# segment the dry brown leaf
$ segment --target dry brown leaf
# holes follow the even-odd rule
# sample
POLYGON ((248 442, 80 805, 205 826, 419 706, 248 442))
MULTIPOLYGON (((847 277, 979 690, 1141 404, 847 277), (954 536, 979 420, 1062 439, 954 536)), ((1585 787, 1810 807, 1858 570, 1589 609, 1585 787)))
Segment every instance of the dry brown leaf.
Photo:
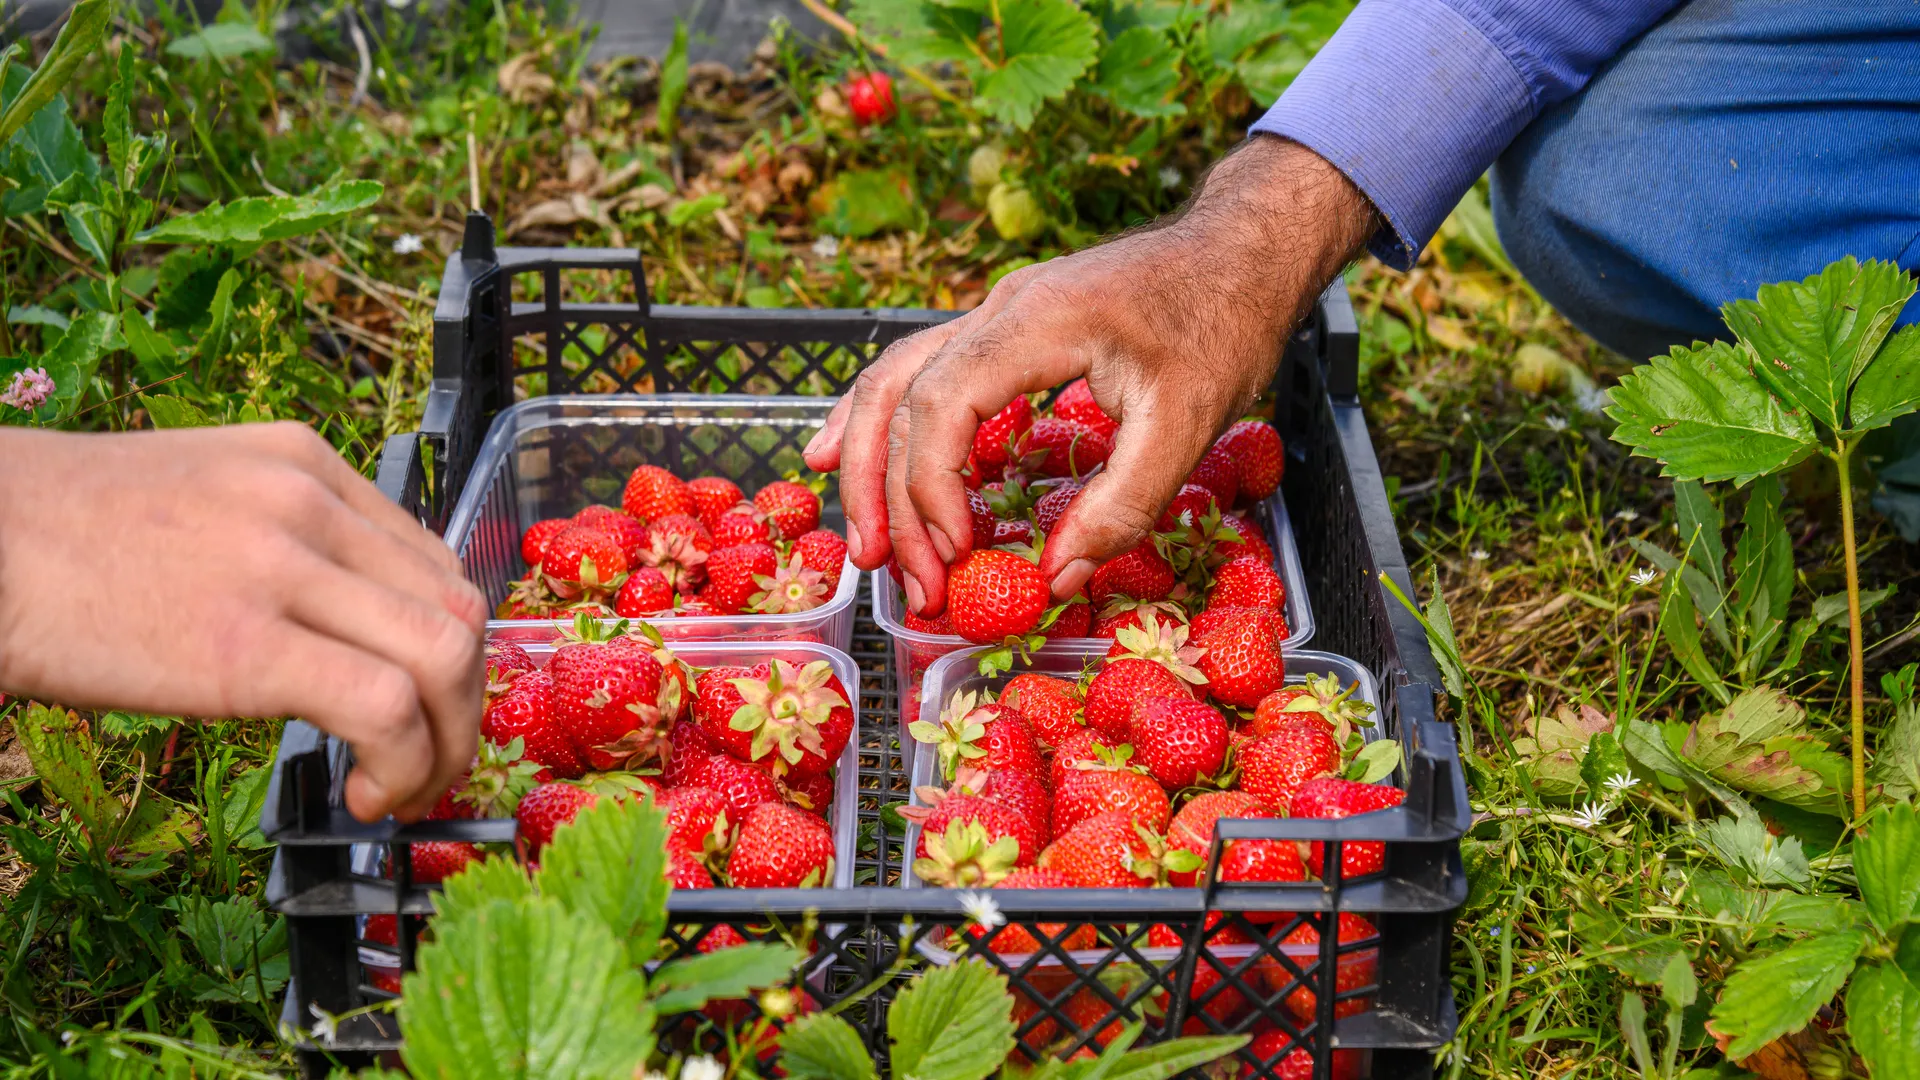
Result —
POLYGON ((601 196, 620 191, 644 170, 644 164, 639 161, 631 161, 610 173, 604 175, 592 188, 588 193, 595 196, 601 196))
POLYGON ((556 83, 552 77, 539 69, 539 65, 544 58, 539 51, 520 54, 503 63, 497 74, 497 81, 502 92, 515 102, 533 101, 546 96, 555 89, 556 83))
POLYGON ((569 148, 566 164, 568 185, 578 190, 587 191, 597 187, 603 175, 603 169, 592 147, 583 140, 575 140, 569 148))
POLYGON ((566 198, 544 200, 524 209, 509 226, 505 234, 510 237, 529 228, 544 226, 564 226, 586 221, 612 229, 612 222, 604 208, 584 194, 576 193, 566 198))
POLYGON ((806 161, 789 161, 780 168, 776 178, 776 183, 783 195, 790 198, 811 188, 816 178, 813 168, 806 161))
POLYGON ((1467 352, 1472 350, 1474 343, 1461 321, 1452 317, 1435 315, 1427 319, 1426 328, 1428 335, 1434 342, 1451 351, 1458 352, 1467 352))
POLYGON ((851 116, 850 110, 837 88, 830 85, 822 88, 815 96, 814 105, 824 115, 837 118, 846 118, 851 116))

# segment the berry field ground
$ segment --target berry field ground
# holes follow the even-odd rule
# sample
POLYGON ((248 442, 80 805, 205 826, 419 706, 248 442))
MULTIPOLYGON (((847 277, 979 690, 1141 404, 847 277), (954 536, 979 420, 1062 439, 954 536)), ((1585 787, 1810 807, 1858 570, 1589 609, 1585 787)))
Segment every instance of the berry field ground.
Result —
MULTIPOLYGON (((587 67, 581 36, 521 3, 472 0, 434 28, 339 4, 312 17, 302 59, 264 33, 282 12, 270 2, 204 30, 117 11, 63 95, 80 146, 36 120, 7 149, 0 361, 43 356, 60 389, 35 413, 0 405, 0 421, 99 431, 289 417, 312 424, 366 473, 384 437, 416 428, 430 374, 431 317, 440 274, 475 191, 509 244, 640 247, 654 302, 772 307, 975 306, 1005 272, 1169 211, 1344 14, 1338 3, 1238 3, 1161 30, 1179 45, 1152 87, 1079 84, 1050 100, 994 97, 959 69, 936 72, 875 53, 877 3, 843 4, 850 34, 810 43, 776 31, 747 72, 646 61, 587 67), (143 227, 222 199, 312 192, 326 184, 332 205, 277 210, 305 223, 290 240, 200 234, 170 248, 130 242, 143 227), (55 166, 108 176, 108 143, 130 114, 137 180, 99 205, 60 201, 55 166), (91 319, 136 310, 153 336, 96 341, 91 364, 72 364, 91 319), (856 80, 870 59, 894 72, 886 109, 856 80), (1284 32, 1235 39, 1254 10, 1284 32)), ((1784 475, 1775 522, 1729 484, 1680 489, 1612 439, 1604 394, 1640 359, 1610 356, 1559 317, 1510 269, 1479 194, 1471 194, 1410 274, 1366 262, 1348 273, 1362 335, 1362 391, 1403 541, 1450 672, 1449 716, 1463 737, 1477 825, 1462 847, 1473 890, 1456 926, 1453 977, 1461 1025, 1438 1074, 1462 1077, 1843 1077, 1920 1059, 1912 1022, 1869 1030, 1850 1003, 1881 1003, 1876 1015, 1920 1017, 1913 909, 1888 923, 1848 809, 1848 641, 1839 503, 1832 469, 1815 459, 1784 475), (1750 540, 1785 537, 1792 593, 1771 643, 1702 610, 1734 591, 1750 540), (1679 525, 1724 520, 1726 559, 1682 565, 1679 525), (1764 685, 1785 694, 1758 720, 1737 695, 1764 685), (1821 943, 1851 932, 1864 942, 1839 962, 1821 943)), ((0 1009, 0 1058, 9 1076, 145 1073, 256 1076, 293 1067, 277 1014, 288 965, 284 931, 259 901, 271 851, 255 828, 280 724, 91 713, 70 745, 98 766, 95 803, 58 798, 13 730, 29 703, 8 701, 0 734, 0 1009)), ((1876 805, 1911 802, 1920 783, 1920 550, 1867 511, 1859 517, 1868 772, 1876 805)), ((53 41, 49 32, 3 76, 10 101, 53 41)), ((618 295, 613 281, 587 274, 568 283, 578 299, 618 295)), ((1920 867, 1920 826, 1904 860, 1920 867)))

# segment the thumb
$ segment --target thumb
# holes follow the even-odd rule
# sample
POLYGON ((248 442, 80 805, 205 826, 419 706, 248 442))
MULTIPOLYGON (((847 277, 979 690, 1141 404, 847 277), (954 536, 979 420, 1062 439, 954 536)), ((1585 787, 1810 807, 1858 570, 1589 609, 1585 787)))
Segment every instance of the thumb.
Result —
POLYGON ((1146 411, 1124 417, 1106 466, 1071 503, 1057 529, 1047 537, 1040 568, 1051 583, 1054 596, 1063 600, 1079 592, 1098 565, 1140 543, 1181 485, 1204 450, 1204 445, 1189 445, 1196 437, 1196 426, 1164 412, 1146 411))

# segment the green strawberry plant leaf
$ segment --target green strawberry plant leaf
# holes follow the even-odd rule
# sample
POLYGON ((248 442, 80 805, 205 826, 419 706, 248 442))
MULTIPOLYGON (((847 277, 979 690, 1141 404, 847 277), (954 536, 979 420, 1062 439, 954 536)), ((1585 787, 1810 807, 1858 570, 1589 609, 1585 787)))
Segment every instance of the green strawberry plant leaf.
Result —
POLYGON ((1135 1049, 1132 1044, 1145 1025, 1128 1024, 1120 1036, 1115 1037, 1096 1061, 1071 1062, 1062 1071, 1062 1080, 1165 1080, 1220 1059, 1248 1044, 1250 1035, 1189 1036, 1135 1049))
POLYGON ((1720 818, 1693 826, 1694 837, 1708 853, 1755 885, 1762 887, 1781 885, 1806 888, 1812 881, 1811 870, 1801 842, 1796 836, 1775 837, 1757 815, 1750 812, 1746 815, 1720 818))
POLYGON ((1631 776, 1631 769, 1620 741, 1612 731, 1595 732, 1580 763, 1580 779, 1590 798, 1598 799, 1605 795, 1607 782, 1615 776, 1631 776))
POLYGON ((36 704, 14 718, 13 729, 42 783, 64 802, 87 832, 91 843, 97 846, 112 840, 126 812, 124 805, 107 792, 97 766, 100 752, 75 713, 36 704))
POLYGON ((1726 552, 1722 538, 1724 518, 1719 506, 1698 481, 1677 481, 1673 486, 1677 524, 1686 561, 1711 580, 1716 597, 1725 591, 1724 571, 1726 552))
POLYGON ((195 980, 196 1001, 232 1003, 254 1002, 263 1003, 285 986, 290 969, 285 918, 268 916, 251 896, 214 900, 190 895, 178 900, 179 928, 201 957, 205 968, 199 973, 216 977, 195 980), (260 997, 263 988, 269 998, 260 997))
POLYGON ((993 118, 1020 131, 1030 127, 1045 102, 1062 98, 1095 63, 1100 53, 1098 25, 1092 16, 1071 0, 1031 0, 991 6, 983 3, 942 3, 935 0, 858 0, 853 10, 855 20, 883 42, 894 62, 910 66, 952 63, 974 83, 974 104, 993 118))
POLYGON ((1920 789, 1920 695, 1916 695, 1916 682, 1920 672, 1920 665, 1909 664, 1898 671, 1882 675, 1882 689, 1895 707, 1894 720, 1880 735, 1868 778, 1892 798, 1908 802, 1920 789))
POLYGON ((1856 974, 1846 996, 1847 1030, 1855 1049, 1874 1077, 1920 1077, 1920 980, 1896 964, 1878 963, 1865 966, 1856 974))
POLYGON ((222 22, 205 26, 194 33, 177 38, 169 42, 165 51, 169 55, 191 59, 226 59, 275 50, 273 41, 252 25, 239 22, 222 22))
POLYGON ((1144 118, 1174 117, 1185 113, 1185 105, 1168 99, 1180 83, 1179 55, 1163 32, 1146 26, 1135 26, 1116 35, 1102 51, 1092 89, 1123 111, 1144 118))
POLYGON ((384 185, 375 180, 333 180, 305 195, 288 195, 242 198, 225 205, 217 201, 196 213, 171 218, 135 236, 137 242, 250 246, 305 235, 328 227, 374 204, 384 192, 384 185))
POLYGON ((411 1075, 422 1080, 515 1080, 528 1076, 553 1080, 627 1080, 641 1073, 655 1045, 654 1017, 644 976, 630 965, 627 950, 602 919, 547 897, 527 897, 516 900, 495 899, 445 912, 434 921, 435 937, 417 953, 417 969, 406 977, 398 1014, 404 1040, 401 1057, 411 1075))
POLYGON ((1793 465, 1813 453, 1816 432, 1804 413, 1790 407, 1751 375, 1748 357, 1731 344, 1716 342, 1676 348, 1666 357, 1656 357, 1623 377, 1604 412, 1618 423, 1612 438, 1632 448, 1633 455, 1654 458, 1663 464, 1662 474, 1676 479, 1731 480, 1740 485, 1793 465))
POLYGON ((824 1013, 813 1013, 795 1020, 782 1035, 780 1065, 791 1080, 878 1080, 873 1061, 861 1037, 849 1023, 835 1015, 824 1013))
POLYGON ((1724 913, 1739 925, 1757 930, 1794 933, 1810 933, 1865 925, 1866 920, 1863 905, 1849 898, 1830 894, 1805 894, 1784 889, 1756 888, 1741 885, 1727 876, 1714 871, 1702 871, 1691 876, 1687 902, 1700 915, 1712 920, 1724 913))
POLYGON ((1861 898, 1873 923, 1888 936, 1897 936, 1905 925, 1920 920, 1920 809, 1910 805, 1895 805, 1885 809, 1867 822, 1852 846, 1854 870, 1859 882, 1861 898))
POLYGON ((902 168, 845 170, 819 187, 810 198, 809 205, 815 216, 815 227, 821 232, 849 238, 864 238, 887 230, 910 229, 920 224, 922 216, 910 175, 902 168))
POLYGON ((928 970, 897 996, 887 1015, 894 1075, 919 1080, 982 1080, 997 1070, 1014 1047, 1013 999, 1008 995, 1006 978, 978 959, 971 959, 928 970))
POLYGON ((1784 693, 1764 686, 1741 692, 1726 708, 1695 720, 1681 749, 1682 756, 1706 773, 1738 789, 1806 809, 1845 816, 1840 793, 1845 784, 1846 760, 1830 751, 1808 728, 1804 708, 1784 693))
POLYGON ((1792 546, 1781 516, 1782 486, 1776 477, 1762 477, 1750 487, 1742 521, 1742 531, 1734 549, 1732 591, 1735 619, 1746 629, 1746 650, 1740 661, 1746 674, 1761 671, 1785 627, 1795 579, 1792 546))
POLYGON ((82 64, 93 58, 112 19, 112 6, 108 0, 80 0, 69 12, 67 20, 45 58, 0 111, 0 145, 6 144, 70 82, 82 64))
POLYGON ((1381 738, 1365 744, 1349 764, 1345 774, 1346 779, 1368 784, 1375 783, 1388 777, 1399 767, 1402 757, 1399 741, 1391 738, 1381 738))
POLYGON ((650 982, 656 1010, 663 1015, 689 1011, 703 1007, 709 1000, 742 998, 754 991, 786 981, 806 958, 798 949, 783 943, 745 942, 709 953, 690 955, 660 966, 650 982))
POLYGON ((652 959, 659 949, 668 893, 665 815, 651 803, 619 798, 603 798, 578 814, 571 824, 557 830, 551 843, 543 850, 534 885, 541 894, 559 900, 572 911, 599 919, 618 940, 624 941, 628 958, 636 965, 652 959))
POLYGON ((1886 426, 1898 417, 1920 409, 1920 326, 1907 326, 1891 336, 1854 385, 1850 406, 1849 423, 1855 431, 1865 431, 1886 426))
POLYGON ((1849 929, 1803 939, 1775 953, 1741 963, 1728 977, 1710 1018, 1714 1033, 1729 1040, 1724 1052, 1730 1060, 1744 1060, 1775 1039, 1804 1027, 1843 985, 1868 941, 1865 931, 1849 929))
POLYGON ((533 885, 525 869, 513 859, 489 858, 470 865, 444 882, 441 891, 435 899, 436 918, 447 920, 458 918, 462 912, 479 908, 496 901, 523 901, 535 896, 533 885))
POLYGON ((1589 703, 1577 707, 1563 702, 1554 714, 1523 719, 1530 733, 1513 741, 1514 751, 1525 764, 1537 793, 1552 798, 1571 798, 1583 783, 1583 763, 1593 740, 1604 733, 1610 736, 1615 727, 1613 719, 1589 703))

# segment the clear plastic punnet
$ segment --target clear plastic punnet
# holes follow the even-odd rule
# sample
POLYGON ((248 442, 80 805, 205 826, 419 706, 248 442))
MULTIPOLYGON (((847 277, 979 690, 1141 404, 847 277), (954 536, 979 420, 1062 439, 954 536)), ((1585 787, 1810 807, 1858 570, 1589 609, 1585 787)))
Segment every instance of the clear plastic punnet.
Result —
MULTIPOLYGON (((546 396, 530 399, 503 410, 490 426, 444 534, 469 576, 494 607, 507 597, 510 582, 527 572, 520 554, 520 536, 534 521, 572 515, 591 503, 620 506, 622 489, 633 469, 642 464, 661 465, 684 479, 713 474, 734 481, 750 499, 755 490, 792 472, 807 472, 799 452, 824 423, 835 399, 789 396, 667 394, 546 396)), ((821 607, 795 614, 662 617, 649 619, 668 640, 737 641, 814 641, 847 651, 852 639, 859 571, 847 561, 834 592, 821 607)), ((492 620, 488 633, 523 645, 554 639, 558 624, 549 620, 492 620)), ((822 498, 821 527, 845 534, 845 521, 833 484, 822 498)))

